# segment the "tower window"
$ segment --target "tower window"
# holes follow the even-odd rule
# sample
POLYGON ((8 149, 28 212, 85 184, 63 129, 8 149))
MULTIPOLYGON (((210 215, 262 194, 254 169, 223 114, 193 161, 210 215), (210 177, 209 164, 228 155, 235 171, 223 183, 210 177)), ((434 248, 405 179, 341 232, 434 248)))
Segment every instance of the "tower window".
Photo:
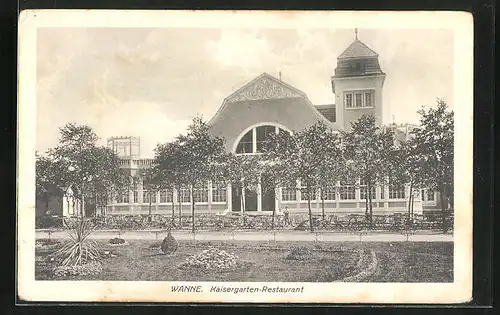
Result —
POLYGON ((350 91, 344 93, 345 104, 345 108, 365 108, 374 107, 374 103, 375 99, 373 90, 363 90, 359 91, 350 91))
POLYGON ((352 93, 346 93, 345 96, 345 104, 347 108, 352 108, 353 106, 352 93))
POLYGON ((355 96, 355 107, 363 107, 362 100, 362 93, 356 93, 355 96))
POLYGON ((373 91, 369 91, 371 92, 367 92, 363 95, 365 95, 365 107, 373 107, 373 93, 374 95, 373 91))

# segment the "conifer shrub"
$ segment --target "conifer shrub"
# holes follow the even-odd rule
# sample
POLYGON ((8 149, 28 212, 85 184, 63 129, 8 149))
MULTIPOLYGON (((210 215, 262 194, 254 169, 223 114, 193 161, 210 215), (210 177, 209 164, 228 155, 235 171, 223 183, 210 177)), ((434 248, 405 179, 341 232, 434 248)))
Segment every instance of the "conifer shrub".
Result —
POLYGON ((179 245, 178 244, 177 240, 172 236, 170 230, 167 235, 164 239, 161 245, 161 249, 163 253, 169 255, 175 253, 177 250, 179 245))

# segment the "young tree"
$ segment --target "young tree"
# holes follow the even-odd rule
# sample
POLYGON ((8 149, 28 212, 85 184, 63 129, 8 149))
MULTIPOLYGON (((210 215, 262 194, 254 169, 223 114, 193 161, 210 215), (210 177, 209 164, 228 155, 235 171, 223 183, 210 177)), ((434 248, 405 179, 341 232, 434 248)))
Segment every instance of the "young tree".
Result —
POLYGON ((346 177, 345 170, 346 172, 345 161, 341 145, 341 139, 337 134, 327 131, 325 126, 320 126, 320 130, 323 129, 325 136, 322 140, 322 145, 316 150, 316 154, 324 161, 316 168, 316 177, 318 185, 321 202, 322 214, 322 219, 325 220, 325 210, 324 201, 327 196, 327 192, 332 190, 335 194, 337 190, 337 182, 346 177))
POLYGON ((364 183, 363 189, 366 189, 365 198, 365 215, 372 228, 372 216, 373 212, 372 199, 372 192, 377 183, 384 183, 389 173, 390 165, 390 152, 392 152, 394 144, 394 137, 392 132, 385 130, 381 130, 375 123, 375 118, 371 115, 362 115, 359 119, 351 124, 351 131, 343 132, 343 139, 344 153, 348 163, 348 173, 352 179, 358 179, 364 183))
POLYGON ((397 185, 403 186, 409 184, 408 209, 408 217, 412 219, 413 213, 413 208, 415 193, 424 187, 424 173, 422 156, 417 149, 416 143, 414 138, 409 138, 396 144, 396 145, 391 153, 391 161, 390 174, 391 182, 397 185))
POLYGON ((437 108, 422 109, 418 112, 420 115, 420 125, 413 133, 416 148, 422 159, 424 180, 428 189, 432 189, 439 192, 441 208, 444 221, 444 213, 452 203, 453 193, 453 180, 454 176, 453 172, 454 162, 454 115, 453 111, 449 110, 447 103, 443 100, 437 99, 437 108))
POLYGON ((143 188, 146 192, 147 200, 149 205, 148 210, 148 219, 151 223, 152 209, 152 205, 153 199, 156 200, 156 196, 159 191, 166 188, 164 176, 163 178, 163 173, 157 165, 153 164, 150 168, 144 169, 142 174, 143 184, 143 188))
MULTIPOLYGON (((200 118, 195 118, 189 127, 186 134, 178 136, 176 140, 178 148, 175 153, 175 164, 179 169, 180 182, 184 185, 188 186, 190 191, 192 216, 192 231, 194 234, 195 228, 195 209, 194 190, 201 188, 216 175, 213 173, 215 168, 213 165, 219 162, 224 152, 224 139, 217 137, 210 134, 208 125, 200 118)), ((163 156, 159 156, 159 161, 163 160, 163 156)), ((160 169, 162 169, 162 164, 160 163, 160 169)))
POLYGON ((317 153, 324 151, 320 148, 331 140, 329 132, 331 130, 321 122, 319 122, 303 130, 292 135, 285 132, 281 132, 272 136, 267 146, 266 153, 266 159, 276 165, 284 165, 282 176, 282 180, 292 186, 296 185, 296 181, 300 182, 301 189, 305 189, 302 193, 307 198, 308 204, 309 221, 311 233, 314 231, 311 204, 311 200, 318 186, 318 171, 324 162, 324 156, 317 153))
MULTIPOLYGON (((164 187, 172 189, 172 194, 174 189, 180 193, 183 185, 183 180, 184 178, 182 166, 182 149, 177 141, 173 141, 165 144, 158 144, 155 150, 155 158, 154 163, 157 168, 157 172, 160 172, 164 187)), ((178 196, 179 225, 182 226, 182 203, 181 196, 178 196)), ((172 224, 175 224, 175 201, 172 195, 172 224)))
MULTIPOLYGON (((54 161, 60 165, 58 176, 64 181, 63 187, 75 186, 81 197, 82 206, 79 214, 83 217, 85 212, 86 198, 92 200, 96 201, 96 194, 100 189, 104 189, 108 193, 110 188, 114 189, 123 185, 122 171, 119 167, 119 161, 117 156, 109 149, 97 146, 98 137, 89 126, 82 125, 80 126, 70 123, 60 129, 59 145, 49 151, 49 157, 54 161)), ((107 196, 101 198, 107 200, 107 196)))
POLYGON ((37 197, 45 202, 45 212, 49 212, 49 203, 51 198, 64 195, 66 188, 66 181, 62 178, 61 174, 64 174, 62 170, 64 169, 62 163, 58 163, 49 157, 37 154, 36 155, 36 193, 37 197))
POLYGON ((96 208, 96 212, 101 207, 101 212, 105 217, 106 213, 106 207, 110 200, 116 197, 126 187, 128 187, 129 180, 124 172, 120 168, 120 159, 111 149, 104 147, 94 147, 91 151, 93 156, 92 167, 95 168, 95 175, 91 177, 90 185, 89 189, 94 198, 96 208))
MULTIPOLYGON (((261 172, 260 167, 260 163, 258 157, 250 155, 251 156, 245 156, 230 154, 226 154, 225 159, 226 163, 222 163, 223 167, 222 175, 218 181, 226 179, 226 183, 233 185, 234 184, 242 190, 251 190, 256 191, 257 189, 261 172)), ((242 207, 242 212, 245 213, 246 209, 244 194, 240 193, 240 200, 242 207)))

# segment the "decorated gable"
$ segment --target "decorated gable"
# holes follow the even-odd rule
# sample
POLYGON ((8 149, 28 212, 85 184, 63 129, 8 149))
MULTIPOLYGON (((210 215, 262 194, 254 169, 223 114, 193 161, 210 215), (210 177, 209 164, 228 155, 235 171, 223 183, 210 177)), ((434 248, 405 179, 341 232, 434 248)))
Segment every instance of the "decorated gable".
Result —
POLYGON ((284 83, 266 74, 263 74, 245 86, 238 90, 227 98, 227 102, 251 101, 254 100, 280 99, 289 98, 297 98, 302 96, 299 92, 288 86, 284 83))

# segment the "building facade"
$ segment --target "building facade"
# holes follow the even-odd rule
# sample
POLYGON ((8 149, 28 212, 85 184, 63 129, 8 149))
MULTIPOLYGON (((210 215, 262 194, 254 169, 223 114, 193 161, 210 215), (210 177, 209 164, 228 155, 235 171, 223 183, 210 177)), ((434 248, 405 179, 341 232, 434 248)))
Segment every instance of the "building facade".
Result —
MULTIPOLYGON (((374 115, 377 126, 382 126, 383 106, 383 88, 386 75, 381 69, 377 53, 360 41, 356 37, 355 41, 337 58, 337 66, 331 79, 332 90, 334 94, 335 104, 313 105, 304 92, 266 73, 262 74, 249 82, 224 99, 219 109, 209 122, 211 133, 226 139, 226 151, 247 156, 260 153, 263 144, 270 133, 299 131, 312 125, 318 121, 322 121, 334 130, 348 130, 351 124, 364 114, 374 115)), ((197 212, 223 214, 242 211, 241 194, 244 200, 246 212, 250 214, 270 214, 274 210, 280 212, 286 209, 291 213, 308 212, 308 205, 300 186, 291 188, 258 186, 256 191, 244 189, 236 185, 216 186, 208 182, 205 188, 196 190, 194 196, 197 212)), ((355 185, 344 185, 338 182, 338 189, 328 192, 324 204, 326 213, 365 213, 365 197, 367 193, 372 193, 374 215, 408 211, 409 189, 380 185, 376 187, 370 192, 359 182, 355 185)), ((139 183, 137 188, 123 195, 109 205, 106 212, 113 215, 149 213, 150 200, 152 205, 152 213, 170 215, 173 202, 177 213, 180 200, 185 215, 190 215, 191 200, 188 190, 164 190, 151 196, 139 183)), ((118 137, 108 139, 108 145, 121 157, 123 169, 133 175, 140 175, 141 170, 151 166, 152 160, 140 158, 140 139, 131 137, 118 137)), ((427 209, 434 209, 438 206, 436 194, 432 191, 423 190, 418 192, 413 205, 414 213, 421 213, 427 209)), ((406 139, 414 125, 394 125, 383 126, 394 129, 397 138, 406 139)), ((312 202, 312 212, 321 212, 321 201, 318 193, 312 202)))

